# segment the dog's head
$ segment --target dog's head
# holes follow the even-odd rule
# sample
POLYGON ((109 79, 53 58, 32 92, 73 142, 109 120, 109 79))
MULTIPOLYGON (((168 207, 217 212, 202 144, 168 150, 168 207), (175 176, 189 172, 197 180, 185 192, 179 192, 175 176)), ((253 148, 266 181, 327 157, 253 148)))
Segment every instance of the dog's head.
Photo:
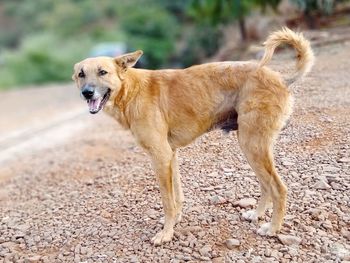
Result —
POLYGON ((99 112, 105 105, 111 96, 111 94, 116 94, 120 89, 123 78, 128 68, 134 66, 143 53, 141 50, 135 52, 126 54, 115 58, 105 57, 88 58, 75 64, 72 78, 81 92, 81 96, 87 101, 90 113, 94 114, 99 112))

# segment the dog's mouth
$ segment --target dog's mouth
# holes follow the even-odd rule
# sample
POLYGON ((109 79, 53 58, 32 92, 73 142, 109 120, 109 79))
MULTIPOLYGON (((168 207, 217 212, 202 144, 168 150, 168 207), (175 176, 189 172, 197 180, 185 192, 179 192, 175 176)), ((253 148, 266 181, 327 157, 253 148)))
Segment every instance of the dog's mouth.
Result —
POLYGON ((108 100, 110 96, 112 90, 108 89, 104 96, 94 99, 88 99, 87 101, 89 108, 89 110, 91 114, 95 114, 99 112, 104 106, 108 100))

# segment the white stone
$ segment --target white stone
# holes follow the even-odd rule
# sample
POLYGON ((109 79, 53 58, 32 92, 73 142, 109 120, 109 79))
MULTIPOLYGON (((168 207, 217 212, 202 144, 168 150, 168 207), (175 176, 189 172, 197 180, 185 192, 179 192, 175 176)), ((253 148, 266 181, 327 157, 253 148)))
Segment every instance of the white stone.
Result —
POLYGON ((279 240, 280 240, 282 244, 287 245, 299 245, 301 242, 301 238, 294 236, 290 235, 286 235, 281 234, 277 235, 277 236, 279 240))

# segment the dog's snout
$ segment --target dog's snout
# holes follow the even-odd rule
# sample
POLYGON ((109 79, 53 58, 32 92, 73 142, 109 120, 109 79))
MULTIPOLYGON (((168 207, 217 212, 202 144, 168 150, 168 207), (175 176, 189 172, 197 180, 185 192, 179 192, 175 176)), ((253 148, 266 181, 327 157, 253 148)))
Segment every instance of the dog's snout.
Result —
POLYGON ((87 99, 91 99, 93 97, 94 93, 94 87, 89 85, 87 85, 83 87, 82 91, 82 95, 87 99))

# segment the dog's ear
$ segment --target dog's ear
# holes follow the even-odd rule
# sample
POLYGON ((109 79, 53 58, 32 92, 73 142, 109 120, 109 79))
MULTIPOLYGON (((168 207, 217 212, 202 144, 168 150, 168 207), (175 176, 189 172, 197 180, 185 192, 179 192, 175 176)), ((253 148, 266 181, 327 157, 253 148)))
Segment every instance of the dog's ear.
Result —
POLYGON ((74 82, 77 78, 76 74, 78 65, 80 63, 76 63, 73 68, 73 72, 72 79, 74 82))
POLYGON ((118 66, 124 71, 128 69, 127 68, 133 67, 137 62, 142 55, 143 53, 143 51, 139 50, 137 51, 119 56, 115 58, 115 61, 118 66))

